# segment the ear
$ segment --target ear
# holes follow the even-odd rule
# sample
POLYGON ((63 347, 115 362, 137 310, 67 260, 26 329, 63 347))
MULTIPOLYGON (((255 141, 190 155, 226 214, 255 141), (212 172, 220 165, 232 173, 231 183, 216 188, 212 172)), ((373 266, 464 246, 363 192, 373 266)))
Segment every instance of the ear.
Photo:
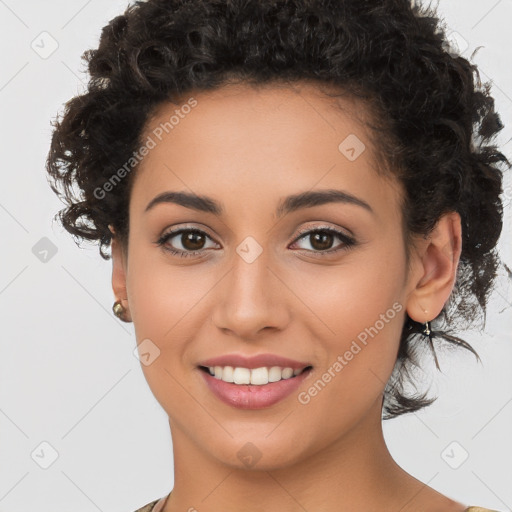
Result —
POLYGON ((412 290, 408 297, 406 309, 409 316, 414 320, 421 323, 432 320, 438 316, 450 296, 457 277, 457 272, 462 246, 461 223, 460 215, 456 212, 449 212, 440 218, 430 236, 426 239, 422 239, 418 245, 416 254, 418 270, 411 274, 414 280, 411 284, 412 290))
POLYGON ((113 234, 111 241, 111 252, 113 268, 112 275, 112 285, 115 298, 120 301, 125 310, 124 317, 128 323, 132 321, 129 309, 126 286, 126 256, 112 226, 109 225, 109 229, 113 234))

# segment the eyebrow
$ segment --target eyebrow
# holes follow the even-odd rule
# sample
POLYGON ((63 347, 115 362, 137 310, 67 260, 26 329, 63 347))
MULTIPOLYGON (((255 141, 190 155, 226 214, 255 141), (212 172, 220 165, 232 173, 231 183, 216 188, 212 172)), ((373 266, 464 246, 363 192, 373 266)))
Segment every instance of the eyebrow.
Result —
MULTIPOLYGON (((360 206, 373 214, 376 214, 369 204, 361 199, 345 191, 333 189, 308 191, 288 196, 281 200, 276 210, 276 216, 279 218, 287 214, 303 208, 307 208, 330 203, 342 203, 360 206)), ((191 209, 220 216, 224 213, 223 205, 210 197, 186 192, 182 192, 166 191, 153 198, 145 208, 145 213, 158 204, 165 203, 173 203, 191 209)))

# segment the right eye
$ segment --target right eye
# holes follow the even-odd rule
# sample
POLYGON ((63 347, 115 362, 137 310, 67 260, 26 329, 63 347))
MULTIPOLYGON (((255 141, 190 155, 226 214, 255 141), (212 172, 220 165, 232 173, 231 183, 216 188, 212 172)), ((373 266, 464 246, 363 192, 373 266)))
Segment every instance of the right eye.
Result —
POLYGON ((203 252, 204 248, 205 238, 212 239, 205 232, 195 228, 180 228, 163 234, 156 243, 171 254, 183 257, 189 257, 199 255, 203 252), (181 247, 176 248, 172 246, 168 248, 168 242, 176 237, 181 247))

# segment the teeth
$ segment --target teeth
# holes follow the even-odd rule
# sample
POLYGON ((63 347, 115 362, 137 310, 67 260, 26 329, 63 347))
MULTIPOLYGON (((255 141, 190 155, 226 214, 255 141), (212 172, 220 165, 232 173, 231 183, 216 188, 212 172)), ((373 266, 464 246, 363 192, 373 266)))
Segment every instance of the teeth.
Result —
POLYGON ((230 383, 234 382, 234 372, 233 367, 228 366, 223 369, 220 367, 215 367, 218 368, 216 369, 221 368, 220 376, 216 378, 218 378, 230 383))
POLYGON ((268 377, 268 381, 271 382, 276 382, 284 378, 282 374, 283 373, 280 367, 271 367, 269 371, 268 377))
POLYGON ((233 382, 236 384, 250 384, 250 378, 251 372, 248 370, 244 368, 236 367, 233 372, 233 382))
POLYGON ((279 381, 283 379, 288 379, 301 373, 304 369, 298 369, 294 370, 289 367, 263 367, 251 369, 241 367, 221 366, 209 367, 209 373, 216 378, 230 383, 241 384, 264 385, 270 383, 279 381))
MULTIPOLYGON (((254 385, 263 385, 269 383, 269 373, 266 367, 254 369, 250 370, 250 383, 254 385)), ((248 369, 243 369, 244 372, 249 373, 248 369)), ((237 368, 237 370, 242 370, 241 368, 237 368)))

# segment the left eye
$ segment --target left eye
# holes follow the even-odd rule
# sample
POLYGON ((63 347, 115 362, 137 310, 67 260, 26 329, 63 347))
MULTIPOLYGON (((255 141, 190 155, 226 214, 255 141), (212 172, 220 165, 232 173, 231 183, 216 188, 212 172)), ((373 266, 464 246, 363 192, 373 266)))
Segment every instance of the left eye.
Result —
MULTIPOLYGON (((301 232, 301 236, 296 239, 296 241, 303 239, 308 240, 309 238, 309 243, 313 248, 313 252, 317 252, 331 254, 341 250, 347 249, 355 244, 355 240, 352 238, 337 230, 332 228, 317 228, 304 231, 301 232), (333 238, 337 238, 343 242, 336 249, 331 249, 333 238)), ((322 257, 324 254, 320 254, 322 257)))
MULTIPOLYGON (((174 255, 178 255, 182 257, 186 257, 198 255, 205 249, 204 244, 206 239, 211 239, 205 232, 197 229, 183 228, 169 232, 163 235, 158 239, 157 244, 174 255), (168 242, 174 238, 178 238, 181 248, 168 247, 168 242), (177 236, 181 234, 181 238, 177 236)), ((302 231, 299 237, 295 239, 294 244, 300 240, 309 238, 312 249, 307 249, 308 252, 319 252, 322 257, 325 253, 331 254, 341 250, 347 249, 355 244, 355 240, 341 232, 332 228, 317 228, 302 231), (343 242, 337 248, 331 249, 333 238, 337 238, 343 242)))

